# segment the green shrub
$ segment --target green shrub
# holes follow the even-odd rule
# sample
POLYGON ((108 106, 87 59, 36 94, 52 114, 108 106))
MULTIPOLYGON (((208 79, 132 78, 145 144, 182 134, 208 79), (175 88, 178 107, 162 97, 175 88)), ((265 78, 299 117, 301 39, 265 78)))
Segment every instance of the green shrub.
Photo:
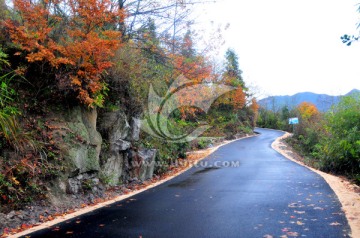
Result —
POLYGON ((197 140, 198 148, 200 149, 204 149, 208 147, 211 143, 211 140, 206 138, 200 138, 197 140))
POLYGON ((322 143, 322 153, 320 156, 321 161, 325 170, 348 174, 357 177, 360 173, 360 94, 356 94, 358 95, 343 97, 339 104, 334 107, 326 116, 327 123, 326 128, 328 136, 324 137, 322 143))
POLYGON ((9 66, 7 59, 6 61, 7 56, 0 47, 0 136, 4 137, 10 146, 19 151, 21 150, 23 151, 30 148, 36 150, 37 147, 30 134, 23 131, 21 127, 18 122, 17 118, 20 114, 20 110, 16 107, 15 100, 17 96, 16 92, 11 86, 12 82, 16 76, 14 72, 6 73, 2 73, 2 66, 9 66))

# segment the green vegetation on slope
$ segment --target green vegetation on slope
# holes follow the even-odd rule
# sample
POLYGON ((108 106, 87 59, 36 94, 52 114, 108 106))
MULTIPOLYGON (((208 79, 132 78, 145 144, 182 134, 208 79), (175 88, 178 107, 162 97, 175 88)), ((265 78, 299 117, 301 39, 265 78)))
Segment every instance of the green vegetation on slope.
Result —
POLYGON ((353 179, 360 184, 360 93, 354 93, 349 96, 341 97, 340 102, 332 107, 329 111, 322 113, 318 112, 315 106, 309 103, 303 103, 290 112, 284 108, 279 112, 274 112, 263 109, 260 109, 258 124, 259 126, 277 129, 286 130, 295 134, 286 141, 290 144, 304 156, 306 163, 324 171, 345 175, 353 179), (288 123, 288 117, 298 116, 301 122, 293 128, 288 123))

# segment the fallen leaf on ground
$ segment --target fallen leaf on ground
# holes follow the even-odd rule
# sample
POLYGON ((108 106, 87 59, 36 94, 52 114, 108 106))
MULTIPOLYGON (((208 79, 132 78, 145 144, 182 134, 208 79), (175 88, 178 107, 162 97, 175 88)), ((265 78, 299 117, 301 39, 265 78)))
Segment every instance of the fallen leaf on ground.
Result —
POLYGON ((32 227, 32 225, 26 224, 22 224, 21 227, 21 229, 25 230, 23 229, 28 229, 32 227))
POLYGON ((298 214, 304 214, 306 212, 304 211, 295 211, 297 210, 293 211, 298 214))
POLYGON ((262 237, 264 238, 273 238, 273 236, 268 234, 267 234, 262 237))
POLYGON ((288 232, 287 235, 293 237, 298 237, 299 235, 299 233, 295 232, 288 232))

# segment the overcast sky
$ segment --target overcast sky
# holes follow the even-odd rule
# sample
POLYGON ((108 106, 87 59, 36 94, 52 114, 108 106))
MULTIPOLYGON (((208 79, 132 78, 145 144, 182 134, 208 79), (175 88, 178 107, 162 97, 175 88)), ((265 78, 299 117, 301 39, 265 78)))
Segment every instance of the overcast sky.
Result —
POLYGON ((355 88, 360 89, 360 42, 349 47, 341 42, 340 37, 344 34, 353 34, 357 32, 356 25, 359 21, 360 15, 357 11, 357 0, 217 0, 217 3, 198 6, 196 12, 202 11, 198 19, 200 27, 210 27, 210 21, 220 24, 230 23, 230 28, 224 32, 224 38, 226 42, 226 47, 231 47, 237 52, 246 84, 256 85, 261 89, 262 97, 270 95, 290 95, 300 92, 309 91, 317 93, 324 93, 334 95, 344 94, 355 88))

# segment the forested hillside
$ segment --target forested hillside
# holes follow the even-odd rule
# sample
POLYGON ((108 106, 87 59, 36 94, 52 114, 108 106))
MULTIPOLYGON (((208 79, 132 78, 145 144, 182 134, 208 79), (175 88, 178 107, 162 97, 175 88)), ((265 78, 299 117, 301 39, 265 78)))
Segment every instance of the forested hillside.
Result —
MULTIPOLYGON (((222 67, 215 67, 209 56, 212 50, 220 46, 220 42, 212 40, 206 45, 199 45, 199 36, 191 27, 191 7, 199 1, 113 0, 20 0, 8 1, 0 0, 0 81, 0 212, 7 212, 35 202, 44 201, 54 204, 67 204, 72 199, 84 196, 84 203, 92 202, 107 190, 151 179, 154 173, 160 175, 172 167, 177 159, 186 157, 186 152, 193 149, 205 148, 217 138, 231 139, 251 132, 256 122, 258 106, 244 82, 236 53, 230 49, 225 53, 222 67), (198 128, 204 129, 201 138, 189 137, 198 128), (141 128, 144 122, 150 124, 146 134, 141 128)), ((212 35, 216 38, 221 34, 217 31, 212 35)))

